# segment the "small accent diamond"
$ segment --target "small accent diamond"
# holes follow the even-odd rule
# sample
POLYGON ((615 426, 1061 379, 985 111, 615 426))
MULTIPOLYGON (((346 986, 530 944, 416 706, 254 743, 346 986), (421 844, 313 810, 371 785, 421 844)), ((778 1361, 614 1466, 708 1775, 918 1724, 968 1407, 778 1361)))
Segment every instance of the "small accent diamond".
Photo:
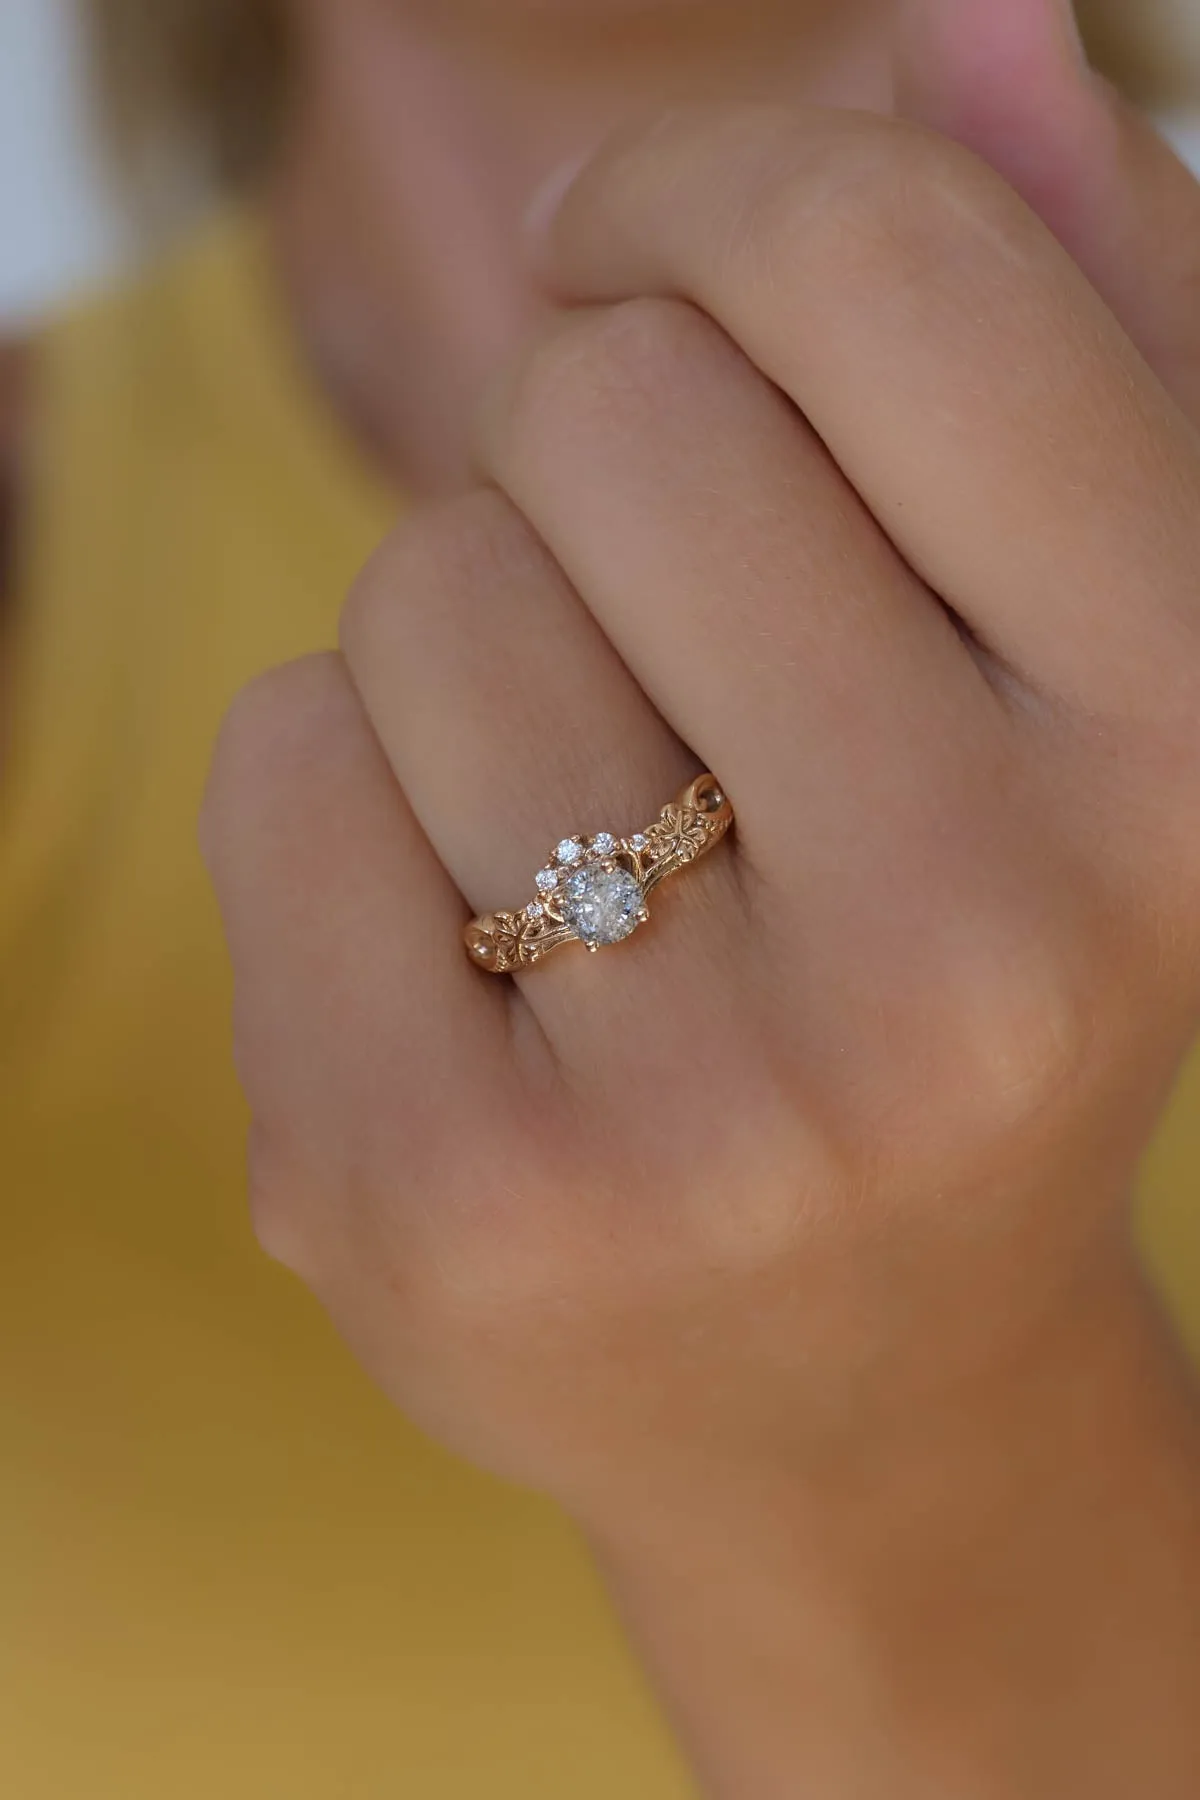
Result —
POLYGON ((539 870, 535 878, 535 884, 540 893, 548 893, 556 887, 558 880, 558 875, 553 869, 544 868, 539 870))
POLYGON ((593 849, 601 855, 606 856, 611 855, 617 848, 617 842, 613 835, 607 832, 600 832, 593 840, 593 849))
POLYGON ((541 904, 535 901, 526 906, 525 911, 527 919, 536 920, 543 916, 544 910, 541 904))
POLYGON ((576 864, 583 858, 583 846, 577 839, 561 840, 555 851, 555 856, 558 863, 562 865, 569 866, 576 864))
POLYGON ((648 841, 644 834, 638 833, 633 836, 629 841, 631 846, 634 851, 639 853, 643 851, 647 848, 648 841))

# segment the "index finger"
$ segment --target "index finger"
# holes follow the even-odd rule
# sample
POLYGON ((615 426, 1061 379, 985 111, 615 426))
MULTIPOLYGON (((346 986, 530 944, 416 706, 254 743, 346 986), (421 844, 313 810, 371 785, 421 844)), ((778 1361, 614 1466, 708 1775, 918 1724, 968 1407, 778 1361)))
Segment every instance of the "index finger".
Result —
POLYGON ((800 408, 913 568, 965 620, 976 638, 1027 681, 1089 711, 1161 711, 1170 674, 1193 668, 1200 617, 1194 594, 1200 464, 1190 426, 1070 257, 1019 198, 975 157, 915 126, 867 115, 755 106, 683 110, 612 146, 578 176, 547 227, 541 254, 549 282, 569 298, 609 301, 644 293, 684 296, 709 313, 800 408))

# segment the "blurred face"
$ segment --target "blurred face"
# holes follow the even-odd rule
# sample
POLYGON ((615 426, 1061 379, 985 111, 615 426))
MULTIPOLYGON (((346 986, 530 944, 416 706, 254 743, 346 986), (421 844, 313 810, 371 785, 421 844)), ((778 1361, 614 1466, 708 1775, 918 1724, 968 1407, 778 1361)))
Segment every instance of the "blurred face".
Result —
POLYGON ((706 41, 728 41, 744 36, 803 36, 815 28, 836 23, 847 24, 870 7, 872 0, 291 0, 299 10, 329 15, 369 11, 403 17, 434 35, 468 35, 513 47, 535 43, 548 52, 584 40, 633 52, 639 42, 651 45, 669 39, 700 51, 706 41))
MULTIPOLYGON (((582 24, 613 28, 646 29, 665 24, 677 28, 686 22, 697 28, 767 17, 782 22, 800 23, 816 15, 854 11, 854 0, 382 0, 386 4, 431 21, 453 19, 508 26, 529 24, 551 33, 582 24)), ((337 5, 339 0, 325 0, 326 4, 337 5)))
POLYGON ((546 80, 565 67, 636 95, 645 85, 665 92, 687 92, 697 75, 705 86, 722 68, 737 82, 736 70, 753 65, 769 70, 782 57, 791 62, 793 91, 797 62, 813 67, 840 59, 845 43, 863 44, 869 22, 893 12, 897 0, 288 0, 298 23, 307 24, 309 41, 328 44, 332 38, 378 40, 399 30, 408 39, 441 46, 461 58, 483 57, 485 67, 519 69, 546 80))

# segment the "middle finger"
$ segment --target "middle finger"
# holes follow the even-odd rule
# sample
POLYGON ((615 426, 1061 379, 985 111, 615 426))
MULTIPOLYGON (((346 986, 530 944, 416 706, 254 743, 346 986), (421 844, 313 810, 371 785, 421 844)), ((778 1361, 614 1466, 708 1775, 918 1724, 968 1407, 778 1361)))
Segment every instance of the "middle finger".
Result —
POLYGON ((991 765, 1005 714, 945 610, 906 567, 804 420, 707 318, 678 302, 643 301, 571 315, 544 333, 495 390, 482 425, 489 468, 537 529, 648 696, 727 788, 737 806, 740 847, 759 870, 811 879, 821 865, 844 875, 897 865, 923 836, 943 830, 950 794, 991 765))
MULTIPOLYGON (((474 912, 521 911, 538 903, 536 872, 552 865, 554 846, 579 834, 627 836, 649 824, 699 769, 694 756, 649 703, 527 522, 500 494, 485 491, 421 512, 397 532, 357 585, 342 618, 342 644, 350 670, 389 761, 421 825, 474 912)), ((707 990, 689 980, 690 960, 719 958, 735 916, 730 858, 723 849, 653 895, 651 924, 613 956, 590 957, 571 945, 517 979, 560 1055, 595 1055, 601 1043, 600 1021, 637 1017, 636 1059, 653 1052, 653 1027, 693 1029, 707 990), (673 983, 680 992, 659 1012, 645 1002, 673 983)))
POLYGON ((811 108, 687 108, 608 149, 575 180, 553 224, 546 256, 552 281, 575 298, 613 303, 633 294, 686 295, 727 329, 756 365, 792 397, 907 559, 997 655, 1032 685, 1085 711, 1151 721, 1194 711, 1196 518, 1200 510, 1200 467, 1190 426, 1052 234, 984 164, 930 134, 890 120, 811 108))

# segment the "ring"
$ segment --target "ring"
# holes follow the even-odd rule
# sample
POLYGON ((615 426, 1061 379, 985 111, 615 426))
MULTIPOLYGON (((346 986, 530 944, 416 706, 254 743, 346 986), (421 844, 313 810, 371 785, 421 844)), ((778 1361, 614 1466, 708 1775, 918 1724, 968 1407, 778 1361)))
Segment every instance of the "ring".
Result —
POLYGON ((473 919, 463 932, 470 961, 488 973, 505 974, 526 969, 569 942, 582 942, 589 952, 623 941, 649 919, 647 896, 667 877, 700 859, 723 838, 733 824, 733 808, 712 773, 698 776, 673 803, 663 807, 655 823, 624 839, 607 832, 562 839, 535 878, 536 897, 520 911, 490 913, 473 919))

